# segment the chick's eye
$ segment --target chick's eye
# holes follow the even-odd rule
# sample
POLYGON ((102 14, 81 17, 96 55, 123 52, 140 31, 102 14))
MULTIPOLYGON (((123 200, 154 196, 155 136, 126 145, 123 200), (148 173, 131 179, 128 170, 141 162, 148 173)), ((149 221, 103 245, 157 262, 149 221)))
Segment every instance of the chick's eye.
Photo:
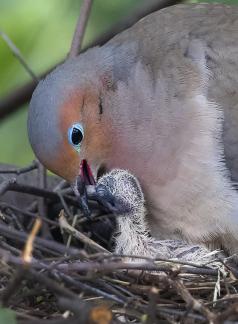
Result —
POLYGON ((77 150, 81 149, 80 148, 80 146, 84 136, 83 126, 80 124, 75 124, 71 126, 68 131, 68 139, 70 144, 77 150))

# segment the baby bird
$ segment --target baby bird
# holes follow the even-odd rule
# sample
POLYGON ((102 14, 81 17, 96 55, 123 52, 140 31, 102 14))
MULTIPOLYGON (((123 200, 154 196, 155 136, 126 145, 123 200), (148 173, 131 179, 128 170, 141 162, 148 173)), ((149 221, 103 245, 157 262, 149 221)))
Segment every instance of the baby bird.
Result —
POLYGON ((122 255, 129 255, 142 256, 154 258, 178 259, 184 261, 191 261, 202 262, 209 261, 213 258, 215 253, 211 253, 209 250, 202 246, 189 244, 180 240, 158 240, 151 236, 149 232, 146 220, 146 212, 144 196, 139 183, 135 176, 125 170, 119 169, 113 169, 112 171, 102 176, 99 180, 96 187, 96 191, 99 192, 101 197, 111 195, 114 199, 113 208, 117 210, 117 232, 115 235, 115 253, 122 255))

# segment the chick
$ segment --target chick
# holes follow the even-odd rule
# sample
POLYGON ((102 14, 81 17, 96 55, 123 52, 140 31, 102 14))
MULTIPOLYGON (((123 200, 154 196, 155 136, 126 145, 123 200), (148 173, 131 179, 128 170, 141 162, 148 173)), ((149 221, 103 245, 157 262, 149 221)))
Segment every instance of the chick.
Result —
POLYGON ((214 258, 215 252, 211 253, 208 249, 200 245, 191 245, 180 240, 158 240, 151 236, 149 232, 148 225, 146 221, 146 212, 144 196, 138 180, 132 174, 125 170, 119 169, 113 169, 112 171, 102 176, 99 180, 96 187, 96 191, 100 193, 100 198, 106 197, 106 201, 108 201, 108 195, 114 197, 113 206, 112 205, 113 211, 117 210, 117 231, 115 234, 115 254, 126 255, 142 256, 154 258, 178 259, 184 261, 191 261, 202 262, 209 261, 214 258))

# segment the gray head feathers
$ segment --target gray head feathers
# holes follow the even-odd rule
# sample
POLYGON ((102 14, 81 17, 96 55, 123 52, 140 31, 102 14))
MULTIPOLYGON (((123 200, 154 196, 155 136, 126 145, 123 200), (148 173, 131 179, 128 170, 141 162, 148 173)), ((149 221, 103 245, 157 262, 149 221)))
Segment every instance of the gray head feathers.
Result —
POLYGON ((59 66, 43 80, 38 85, 33 94, 30 104, 28 119, 28 129, 29 139, 33 149, 41 160, 47 159, 54 155, 56 149, 60 150, 60 143, 62 139, 62 134, 60 128, 60 107, 72 96, 73 92, 83 84, 85 86, 87 81, 89 82, 91 76, 89 70, 96 74, 96 69, 92 69, 93 62, 97 62, 95 59, 95 51, 97 54, 97 48, 87 51, 87 56, 83 55, 73 59, 68 60, 63 64, 59 66))
POLYGON ((50 157, 54 157, 54 153, 56 149, 60 149, 60 143, 62 139, 62 134, 60 128, 60 120, 59 111, 61 106, 73 95, 76 90, 91 87, 95 92, 99 92, 103 85, 102 80, 106 77, 108 82, 112 85, 118 80, 127 79, 129 71, 134 61, 135 46, 132 44, 128 45, 107 45, 101 48, 97 47, 91 49, 77 57, 68 60, 53 71, 43 80, 39 84, 34 92, 31 100, 28 118, 28 132, 31 145, 36 154, 43 162, 50 157))

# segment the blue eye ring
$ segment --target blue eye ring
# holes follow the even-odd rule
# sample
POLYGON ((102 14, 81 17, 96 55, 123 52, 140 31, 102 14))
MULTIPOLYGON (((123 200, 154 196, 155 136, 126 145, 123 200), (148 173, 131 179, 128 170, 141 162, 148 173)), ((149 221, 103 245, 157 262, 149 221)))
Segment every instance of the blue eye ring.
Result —
POLYGON ((69 143, 73 146, 75 150, 79 152, 80 150, 81 144, 84 137, 84 130, 82 124, 78 123, 76 123, 69 127, 68 132, 68 139, 69 143))

